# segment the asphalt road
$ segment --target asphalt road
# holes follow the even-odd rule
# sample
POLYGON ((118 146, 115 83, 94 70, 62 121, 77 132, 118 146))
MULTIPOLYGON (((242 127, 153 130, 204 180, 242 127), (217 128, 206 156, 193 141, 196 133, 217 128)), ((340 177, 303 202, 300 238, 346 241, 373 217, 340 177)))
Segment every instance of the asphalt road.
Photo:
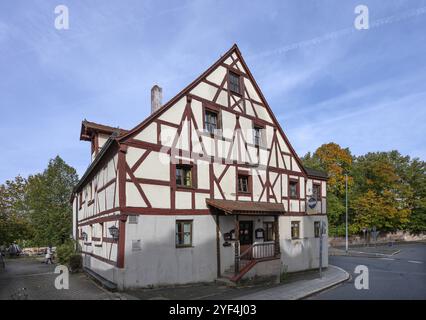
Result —
POLYGON ((342 268, 351 274, 350 280, 336 287, 332 288, 310 297, 309 299, 326 300, 330 300, 334 299, 339 300, 355 300, 364 299, 368 300, 381 299, 400 299, 407 300, 426 299, 426 244, 403 244, 395 248, 402 251, 392 256, 381 258, 351 257, 345 256, 333 256, 329 258, 329 263, 342 268), (356 289, 354 284, 355 278, 360 275, 353 273, 357 265, 364 265, 368 267, 369 279, 369 289, 364 289, 360 290, 356 289))
POLYGON ((69 290, 59 290, 55 288, 55 278, 59 275, 54 273, 55 265, 47 265, 41 262, 43 258, 38 259, 34 258, 19 257, 14 259, 6 259, 6 269, 0 269, 0 300, 65 300, 94 299, 98 300, 111 299, 117 299, 116 295, 108 292, 94 284, 86 275, 82 273, 69 275, 69 290))

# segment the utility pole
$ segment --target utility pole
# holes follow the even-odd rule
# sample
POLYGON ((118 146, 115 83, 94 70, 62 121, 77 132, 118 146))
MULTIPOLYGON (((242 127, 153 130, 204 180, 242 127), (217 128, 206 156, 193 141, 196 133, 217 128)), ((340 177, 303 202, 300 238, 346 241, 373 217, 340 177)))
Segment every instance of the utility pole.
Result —
POLYGON ((345 243, 346 253, 348 253, 348 176, 349 175, 345 174, 345 180, 346 198, 346 208, 345 225, 345 229, 346 239, 345 243))

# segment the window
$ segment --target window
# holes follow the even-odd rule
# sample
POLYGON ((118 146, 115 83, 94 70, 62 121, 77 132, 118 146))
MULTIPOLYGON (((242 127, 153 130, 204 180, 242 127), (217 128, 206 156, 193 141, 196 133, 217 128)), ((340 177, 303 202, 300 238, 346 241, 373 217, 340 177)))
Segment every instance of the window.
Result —
POLYGON ((265 229, 264 237, 264 241, 274 241, 275 237, 274 236, 274 223, 272 222, 264 222, 264 231, 265 229))
POLYGON ((240 76, 232 72, 230 72, 229 75, 229 87, 232 92, 239 94, 241 94, 240 77, 240 76))
POLYGON ((191 220, 177 220, 176 223, 176 247, 185 247, 192 246, 192 227, 193 221, 191 220))
POLYGON ((262 144, 262 135, 261 133, 263 128, 258 126, 255 126, 253 130, 254 144, 256 146, 261 146, 262 144))
POLYGON ((321 198, 321 185, 319 184, 315 184, 313 186, 312 195, 318 202, 321 198))
POLYGON ((83 208, 82 207, 83 201, 83 196, 82 192, 80 192, 78 197, 79 199, 79 209, 83 208))
POLYGON ((247 193, 249 193, 249 176, 245 175, 238 175, 238 192, 247 193))
POLYGON ((177 165, 176 168, 176 186, 192 187, 192 167, 189 165, 177 165))
POLYGON ((215 134, 217 130, 218 128, 219 130, 218 119, 218 113, 213 111, 207 110, 205 112, 205 130, 211 134, 215 134))
POLYGON ((92 181, 89 185, 89 198, 87 199, 91 200, 93 198, 93 194, 92 181))
POLYGON ((291 180, 289 183, 289 192, 290 198, 298 198, 298 181, 294 180, 291 180))
POLYGON ((315 238, 319 238, 320 236, 320 221, 315 221, 314 224, 314 234, 315 238))
POLYGON ((291 224, 291 235, 292 239, 299 239, 300 237, 300 222, 298 221, 292 221, 291 224))

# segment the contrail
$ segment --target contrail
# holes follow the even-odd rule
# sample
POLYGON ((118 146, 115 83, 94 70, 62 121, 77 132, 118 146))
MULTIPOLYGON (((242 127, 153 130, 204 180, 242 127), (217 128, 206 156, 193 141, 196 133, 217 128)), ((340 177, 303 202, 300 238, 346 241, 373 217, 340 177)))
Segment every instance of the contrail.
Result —
MULTIPOLYGON (((341 37, 352 33, 361 32, 354 27, 349 27, 343 29, 331 32, 324 35, 307 40, 287 45, 282 47, 252 55, 247 57, 247 59, 254 59, 261 58, 273 55, 283 54, 290 51, 307 47, 322 43, 323 42, 341 37)), ((413 9, 403 12, 403 13, 391 16, 380 19, 374 21, 369 24, 369 29, 374 29, 386 25, 398 22, 410 18, 421 15, 426 13, 426 7, 420 7, 422 8, 413 9)), ((367 30, 363 30, 362 32, 369 31, 367 30)))

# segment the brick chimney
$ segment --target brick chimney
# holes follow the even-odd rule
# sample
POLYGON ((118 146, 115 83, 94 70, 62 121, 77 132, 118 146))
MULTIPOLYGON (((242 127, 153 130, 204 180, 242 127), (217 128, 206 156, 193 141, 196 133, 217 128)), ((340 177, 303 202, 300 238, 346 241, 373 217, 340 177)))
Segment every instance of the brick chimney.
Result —
POLYGON ((159 109, 162 105, 162 88, 157 85, 154 85, 151 90, 151 113, 153 113, 159 109))

